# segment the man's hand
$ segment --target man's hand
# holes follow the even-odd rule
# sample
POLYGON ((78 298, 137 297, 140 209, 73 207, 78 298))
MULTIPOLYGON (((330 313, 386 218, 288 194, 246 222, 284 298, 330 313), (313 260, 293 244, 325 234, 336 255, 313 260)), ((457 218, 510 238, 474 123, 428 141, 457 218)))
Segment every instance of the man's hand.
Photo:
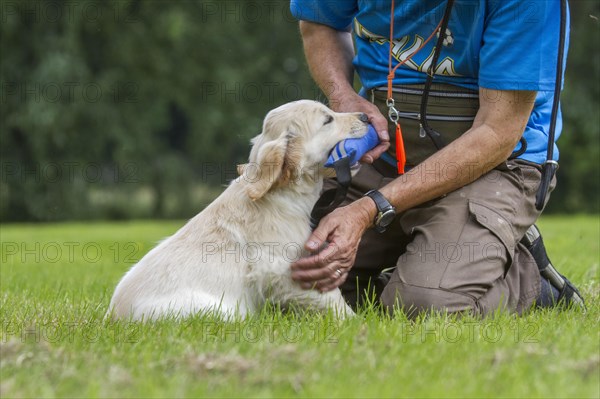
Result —
POLYGON ((378 158, 390 147, 390 140, 388 130, 388 120, 384 117, 376 106, 356 93, 353 91, 345 91, 344 94, 338 93, 331 93, 330 102, 330 107, 337 112, 363 112, 369 117, 369 121, 373 126, 378 134, 380 142, 376 147, 365 153, 361 159, 362 162, 371 163, 378 158))
POLYGON ((360 241, 365 231, 372 223, 376 209, 375 204, 368 198, 363 198, 349 205, 335 210, 324 218, 309 238, 305 246, 313 255, 299 260, 291 266, 293 279, 301 283, 302 287, 306 289, 315 288, 322 292, 330 291, 339 287, 347 278, 349 269, 353 266, 360 241), (325 243, 326 245, 323 249, 319 250, 325 243))

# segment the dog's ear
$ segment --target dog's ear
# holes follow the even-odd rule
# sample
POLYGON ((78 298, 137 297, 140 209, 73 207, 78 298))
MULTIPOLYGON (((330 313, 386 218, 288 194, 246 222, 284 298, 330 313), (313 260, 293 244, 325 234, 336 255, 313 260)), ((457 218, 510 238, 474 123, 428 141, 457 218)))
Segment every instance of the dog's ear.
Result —
POLYGON ((263 144, 259 149, 256 158, 256 162, 251 162, 243 167, 244 173, 242 177, 246 181, 247 185, 246 191, 249 197, 254 201, 264 196, 272 187, 281 175, 288 143, 286 135, 282 135, 277 139, 263 144))
POLYGON ((239 176, 243 176, 246 168, 248 166, 247 162, 246 164, 238 164, 237 167, 237 172, 239 176))
MULTIPOLYGON (((289 184, 290 181, 296 177, 301 157, 301 153, 298 147, 296 139, 293 134, 287 133, 282 133, 278 139, 270 141, 260 145, 254 161, 246 164, 238 165, 237 170, 241 177, 246 182, 246 191, 249 197, 254 201, 264 196, 273 187, 289 184)), ((259 145, 258 142, 254 145, 259 145)))

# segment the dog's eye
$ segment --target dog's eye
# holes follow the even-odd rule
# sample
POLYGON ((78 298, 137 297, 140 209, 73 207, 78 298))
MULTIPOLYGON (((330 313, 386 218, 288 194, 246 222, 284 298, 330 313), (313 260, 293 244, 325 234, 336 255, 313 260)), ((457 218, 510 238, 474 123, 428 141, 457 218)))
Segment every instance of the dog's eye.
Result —
POLYGON ((332 122, 334 118, 332 117, 334 116, 328 115, 323 125, 326 125, 332 122))

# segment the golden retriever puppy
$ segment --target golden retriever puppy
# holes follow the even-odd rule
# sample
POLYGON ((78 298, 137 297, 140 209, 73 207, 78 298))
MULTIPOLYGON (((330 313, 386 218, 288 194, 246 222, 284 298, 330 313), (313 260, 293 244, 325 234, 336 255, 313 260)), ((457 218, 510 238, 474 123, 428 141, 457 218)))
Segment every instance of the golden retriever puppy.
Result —
POLYGON ((353 314, 338 290, 325 293, 303 289, 291 279, 290 264, 306 254, 303 246, 310 233, 309 222, 310 212, 320 193, 326 171, 323 166, 331 149, 340 141, 352 137, 362 137, 367 131, 367 123, 361 120, 361 113, 335 113, 322 104, 314 101, 303 100, 286 104, 269 112, 264 121, 262 133, 254 138, 248 164, 238 166, 239 177, 233 181, 219 197, 172 236, 162 241, 129 270, 116 287, 109 309, 109 316, 115 319, 143 320, 169 316, 183 317, 200 312, 214 312, 226 318, 243 317, 259 310, 268 302, 287 308, 291 307, 319 311, 331 309, 340 317, 353 314))

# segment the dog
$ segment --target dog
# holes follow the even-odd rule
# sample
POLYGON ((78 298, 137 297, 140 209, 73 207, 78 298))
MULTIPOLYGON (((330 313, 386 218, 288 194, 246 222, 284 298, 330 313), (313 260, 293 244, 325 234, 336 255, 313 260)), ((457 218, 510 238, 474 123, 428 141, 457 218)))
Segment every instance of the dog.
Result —
POLYGON ((354 314, 343 299, 339 289, 325 293, 303 289, 291 279, 290 264, 307 254, 302 246, 310 234, 309 222, 311 209, 319 197, 324 178, 332 173, 323 166, 331 149, 343 139, 362 137, 367 131, 366 116, 360 113, 336 113, 317 101, 301 100, 283 105, 269 112, 264 120, 262 132, 253 139, 248 163, 238 166, 239 177, 231 182, 222 194, 172 236, 162 241, 129 270, 118 284, 111 301, 108 314, 112 319, 147 320, 168 316, 183 317, 208 311, 225 318, 245 317, 258 311, 268 303, 287 309, 301 309, 323 312, 331 310, 340 318, 354 314))

